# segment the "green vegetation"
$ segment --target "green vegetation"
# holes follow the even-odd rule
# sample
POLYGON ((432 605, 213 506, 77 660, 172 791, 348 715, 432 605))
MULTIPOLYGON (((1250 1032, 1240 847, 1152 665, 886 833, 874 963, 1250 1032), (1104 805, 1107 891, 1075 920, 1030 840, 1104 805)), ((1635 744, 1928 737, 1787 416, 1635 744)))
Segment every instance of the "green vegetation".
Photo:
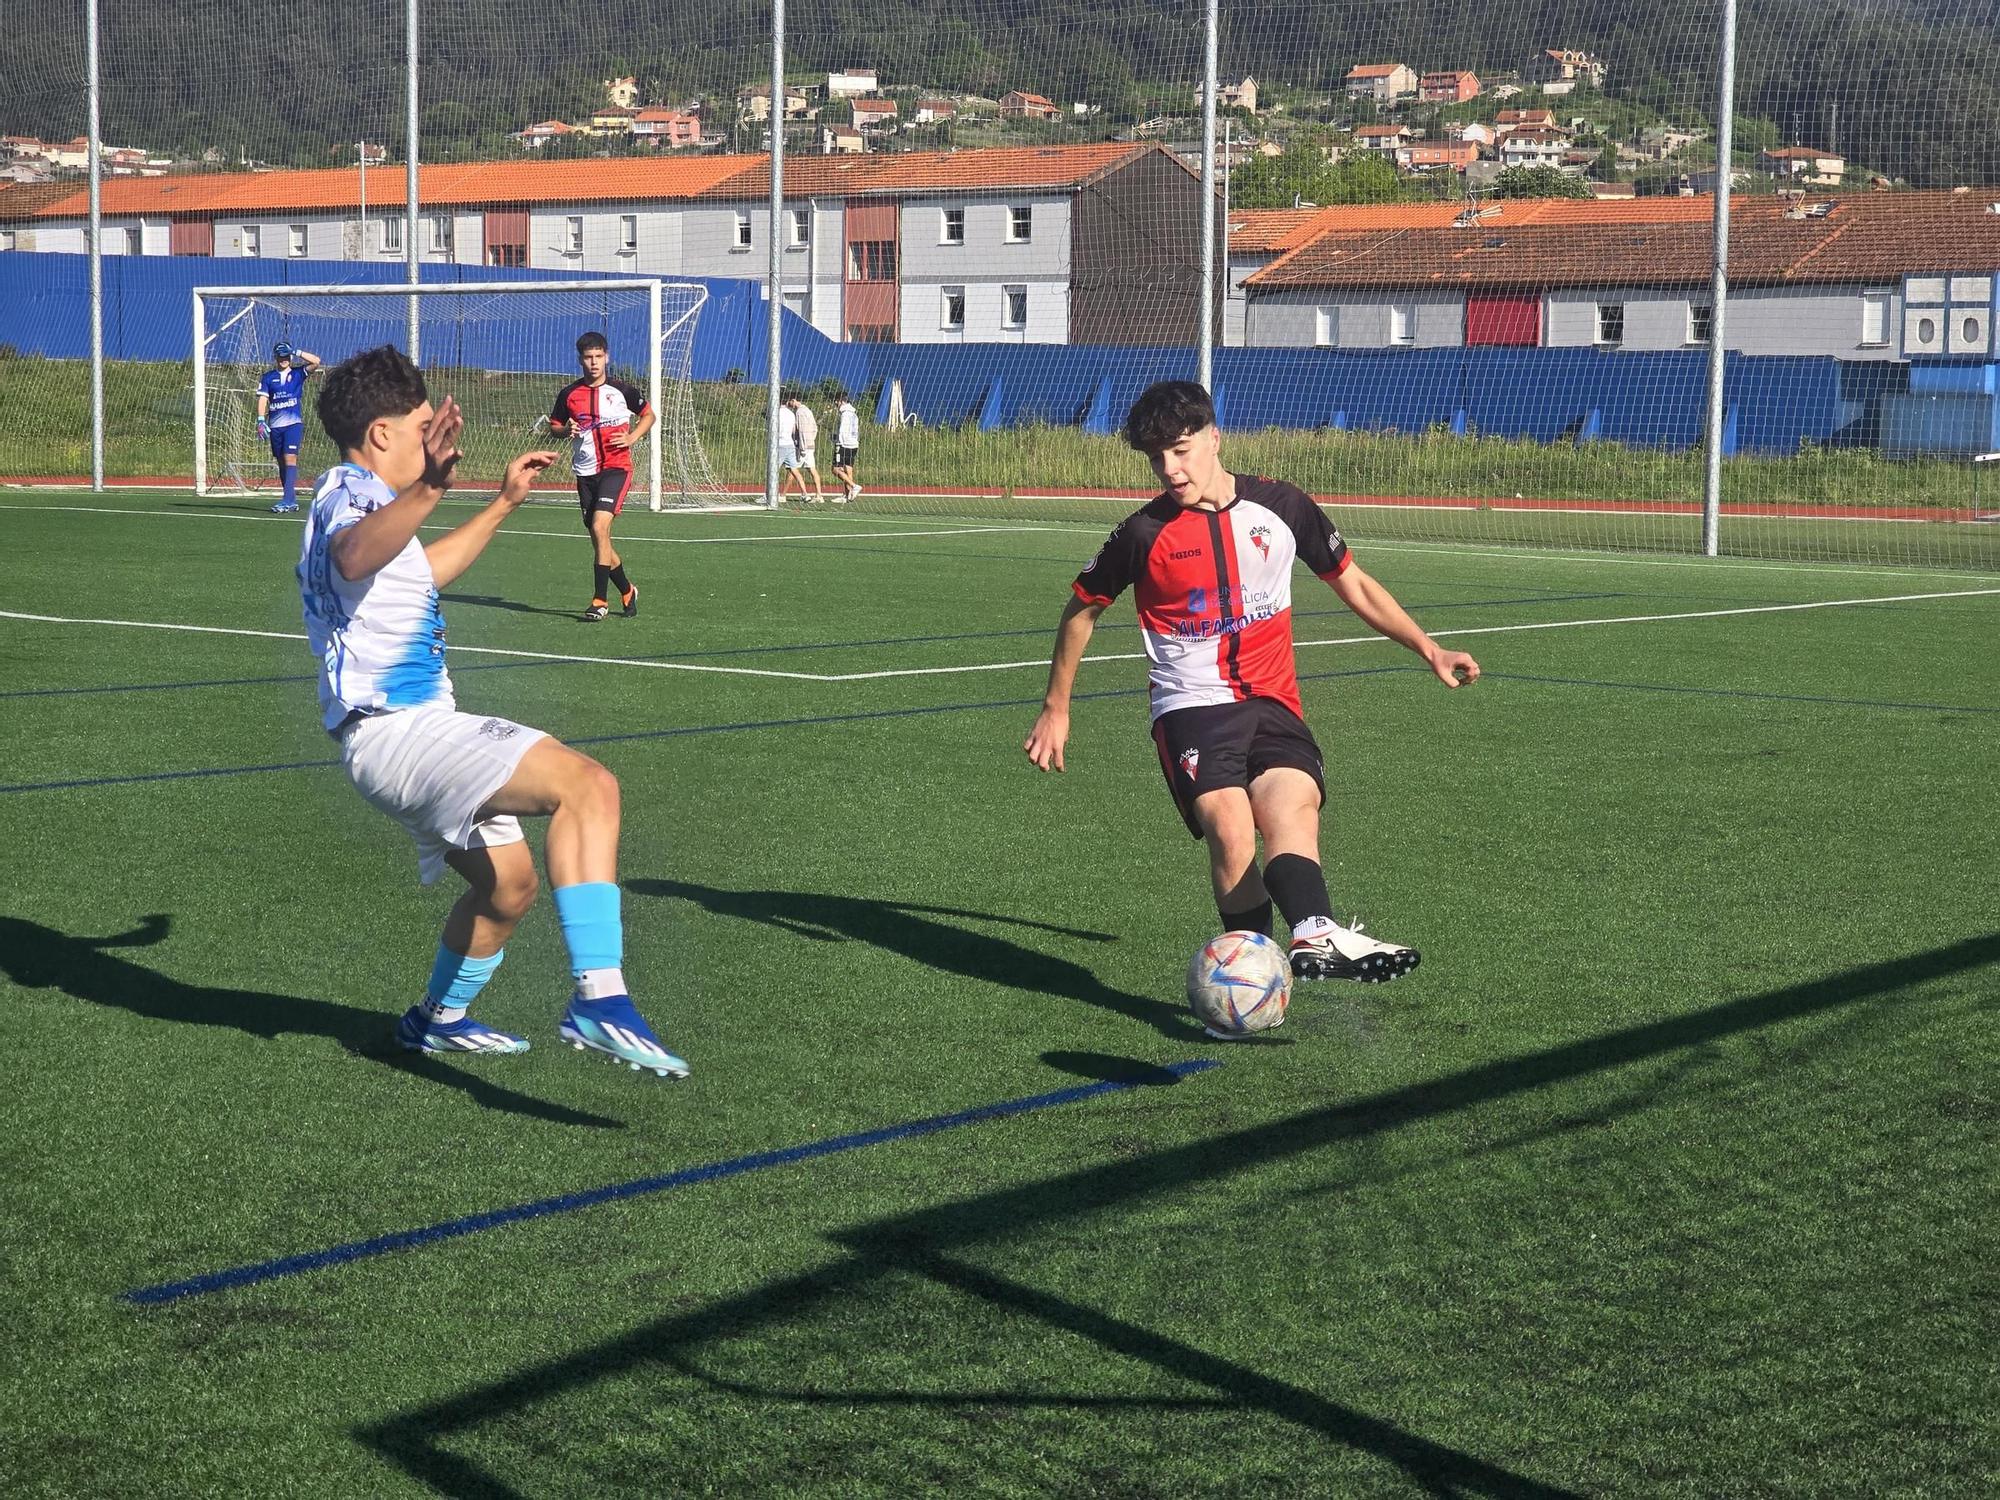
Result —
POLYGON ((1256 155, 1230 175, 1231 201, 1234 208, 1289 208, 1299 204, 1317 206, 1398 201, 1412 196, 1412 189, 1386 157, 1369 152, 1352 152, 1337 163, 1329 163, 1323 140, 1300 134, 1277 156, 1256 155))
MULTIPOLYGON (((620 542, 650 604, 638 620, 579 626, 586 549, 567 509, 519 514, 444 601, 460 702, 573 737, 621 778, 628 975, 695 1077, 672 1087, 581 1058, 554 1036, 568 971, 545 895, 478 1008, 535 1043, 523 1058, 411 1059, 388 1036, 424 978, 451 890, 418 888, 408 838, 347 786, 318 720, 293 585, 297 524, 182 495, 0 498, 0 593, 13 613, 220 626, 227 635, 0 619, 5 700, 0 998, 8 1054, 5 1290, 14 1355, 0 1365, 0 1492, 26 1500, 87 1496, 1016 1497, 1558 1495, 1985 1498, 2000 1479, 1990 1412, 2000 867, 1989 817, 1999 668, 1992 597, 1769 613, 1776 606, 1970 587, 1854 573, 1377 547, 1362 556, 1432 630, 1461 633, 1488 675, 1454 694, 1382 642, 1303 649, 1304 706, 1329 754, 1328 871, 1338 908, 1426 957, 1393 987, 1302 987, 1268 1043, 1210 1044, 1180 1006, 1185 959, 1215 928, 1204 866, 1159 785, 1128 601, 1102 621, 1062 777, 1031 774, 1021 756, 1053 620, 1100 529, 972 531, 843 515, 624 518, 620 542), (1108 1079, 1127 1092, 546 1217, 148 1310, 119 1301, 130 1289, 1108 1079), (701 669, 822 674, 948 670, 841 682, 701 669), (1174 1083, 1164 1064, 1222 1063, 1174 1083)), ((1362 635, 1326 590, 1300 576, 1300 639, 1362 635)))
POLYGON ((1495 181, 1495 196, 1502 198, 1561 198, 1590 199, 1593 195, 1587 183, 1581 178, 1552 166, 1508 167, 1499 173, 1495 181))

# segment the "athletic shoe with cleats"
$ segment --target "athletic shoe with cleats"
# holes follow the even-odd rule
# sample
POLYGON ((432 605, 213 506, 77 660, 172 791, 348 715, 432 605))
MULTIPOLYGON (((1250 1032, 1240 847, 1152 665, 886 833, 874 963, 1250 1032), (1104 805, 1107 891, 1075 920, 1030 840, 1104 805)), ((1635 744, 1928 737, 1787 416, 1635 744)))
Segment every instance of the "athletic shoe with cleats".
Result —
POLYGON ((1340 979, 1368 983, 1390 982, 1414 970, 1421 961, 1417 950, 1367 937, 1358 921, 1351 927, 1333 926, 1308 939, 1293 940, 1289 952, 1293 977, 1306 980, 1340 979))
POLYGON ((288 514, 297 513, 301 508, 297 502, 288 502, 280 501, 270 506, 269 511, 273 514, 288 514))
POLYGON ((608 616, 608 605, 602 601, 594 601, 580 616, 582 622, 596 622, 605 620, 608 616))
POLYGON ((579 995, 572 998, 559 1029, 560 1035, 579 1050, 595 1050, 629 1066, 634 1071, 650 1070, 661 1077, 686 1078, 691 1073, 688 1063, 665 1048, 626 995, 616 995, 588 1001, 579 995))
POLYGON ((405 1050, 436 1054, 477 1053, 524 1053, 531 1049, 527 1039, 478 1023, 468 1015, 447 1023, 433 1021, 422 1004, 407 1011, 396 1026, 396 1038, 405 1050))
POLYGON ((638 592, 635 585, 629 593, 622 597, 622 615, 627 618, 632 618, 638 616, 638 592))

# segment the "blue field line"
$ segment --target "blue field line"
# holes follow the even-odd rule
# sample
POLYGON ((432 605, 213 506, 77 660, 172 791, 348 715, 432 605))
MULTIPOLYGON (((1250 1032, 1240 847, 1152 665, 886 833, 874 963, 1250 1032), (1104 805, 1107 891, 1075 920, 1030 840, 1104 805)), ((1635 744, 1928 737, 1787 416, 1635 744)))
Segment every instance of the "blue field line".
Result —
POLYGON ((1849 698, 1746 690, 1570 678, 1489 671, 1481 674, 1487 679, 1591 688, 1775 702, 1817 704, 1830 706, 1991 715, 2000 712, 2000 707, 1849 698))
MULTIPOLYGON (((712 1182, 900 1140, 907 1140, 1152 1085, 1145 1079, 1100 1081, 796 1146, 755 1153, 629 1182, 534 1201, 414 1229, 124 1292, 120 1300, 143 1306, 156 1306, 322 1269, 562 1213, 712 1182)), ((1217 1059, 1194 1059, 1165 1066, 1161 1071, 1181 1079, 1221 1066, 1217 1059)))

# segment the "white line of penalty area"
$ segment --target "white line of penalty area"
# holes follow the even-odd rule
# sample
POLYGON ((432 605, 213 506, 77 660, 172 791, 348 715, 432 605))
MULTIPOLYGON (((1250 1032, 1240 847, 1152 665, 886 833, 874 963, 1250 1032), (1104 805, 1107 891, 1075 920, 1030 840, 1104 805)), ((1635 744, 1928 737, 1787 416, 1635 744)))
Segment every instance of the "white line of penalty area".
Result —
MULTIPOLYGON (((836 673, 823 673, 458 645, 448 648, 455 653, 687 673, 778 679, 824 684, 837 684, 907 677, 952 676, 1047 667, 1047 657, 988 663, 836 673)), ((2000 595, 1999 587, 1704 610, 1446 629, 1430 632, 1433 639, 1458 639, 1514 633, 1606 626, 1679 622, 2000 595)), ((307 639, 299 633, 148 621, 53 616, 0 610, 0 619, 42 624, 146 629, 295 641, 307 639)), ((1297 641, 1297 649, 1362 645, 1385 641, 1379 634, 1297 641)), ((1111 653, 1086 657, 1088 664, 1143 660, 1143 653, 1111 653)))

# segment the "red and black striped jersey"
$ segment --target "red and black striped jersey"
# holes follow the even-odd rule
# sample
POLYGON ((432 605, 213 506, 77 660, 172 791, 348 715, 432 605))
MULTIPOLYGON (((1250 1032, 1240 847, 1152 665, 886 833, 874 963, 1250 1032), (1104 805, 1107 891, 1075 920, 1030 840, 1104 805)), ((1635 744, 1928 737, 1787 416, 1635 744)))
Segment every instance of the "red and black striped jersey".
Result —
POLYGON ((1132 586, 1147 657, 1153 718, 1180 708, 1268 697, 1301 712, 1291 625, 1291 572, 1295 559, 1329 583, 1351 564, 1351 555, 1337 528, 1313 500, 1294 485, 1261 477, 1236 476, 1236 499, 1218 511, 1182 505, 1164 493, 1122 522, 1072 584, 1078 598, 1106 606, 1132 586))
POLYGON ((593 475, 603 469, 631 469, 631 449, 611 447, 604 439, 613 434, 629 434, 632 424, 649 409, 644 395, 629 383, 611 377, 595 387, 581 378, 562 388, 552 408, 549 420, 567 424, 573 440, 572 473, 581 476, 593 475))

